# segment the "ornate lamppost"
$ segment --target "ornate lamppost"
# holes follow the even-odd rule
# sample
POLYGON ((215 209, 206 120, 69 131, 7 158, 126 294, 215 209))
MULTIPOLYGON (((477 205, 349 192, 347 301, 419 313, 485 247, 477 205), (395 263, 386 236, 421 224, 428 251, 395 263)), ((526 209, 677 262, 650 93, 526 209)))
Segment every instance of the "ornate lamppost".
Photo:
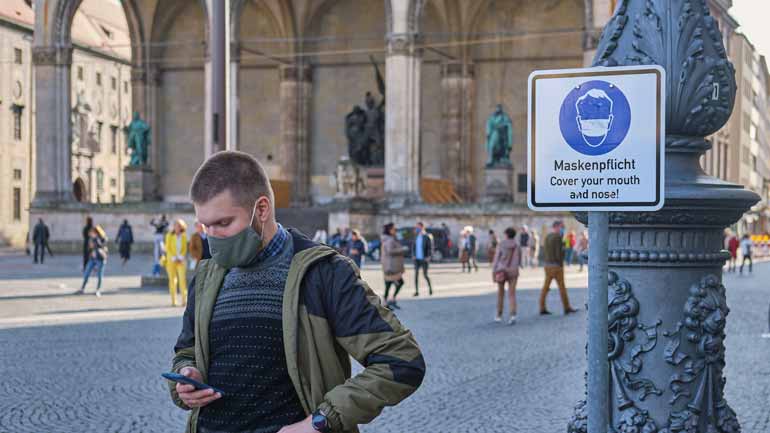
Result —
MULTIPOLYGON (((729 311, 722 282, 722 267, 728 255, 723 249, 723 229, 738 220, 760 198, 751 191, 706 175, 700 167, 699 158, 711 145, 705 138, 720 129, 730 118, 736 93, 735 71, 727 57, 720 32, 704 0, 623 0, 602 34, 594 64, 600 66, 658 64, 666 69, 666 205, 659 212, 617 212, 610 215, 608 316, 610 389, 610 432, 667 433, 735 433, 741 430, 736 415, 724 398, 724 345, 726 317, 729 311)), ((586 405, 580 402, 568 427, 569 433, 586 431, 586 405)), ((577 214, 584 224, 587 215, 577 214)))

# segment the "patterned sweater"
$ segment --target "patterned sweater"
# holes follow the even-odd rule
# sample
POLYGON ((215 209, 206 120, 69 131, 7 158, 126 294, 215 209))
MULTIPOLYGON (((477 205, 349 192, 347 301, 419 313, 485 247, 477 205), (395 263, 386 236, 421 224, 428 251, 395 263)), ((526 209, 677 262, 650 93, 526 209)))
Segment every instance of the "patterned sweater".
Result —
POLYGON ((229 271, 216 301, 210 326, 211 361, 208 379, 210 384, 223 390, 224 397, 201 409, 198 426, 200 433, 237 432, 262 433, 275 433, 283 427, 302 420, 305 416, 287 370, 282 331, 282 309, 284 288, 293 253, 292 243, 286 231, 279 227, 278 233, 256 259, 256 263, 248 268, 236 268, 229 271))

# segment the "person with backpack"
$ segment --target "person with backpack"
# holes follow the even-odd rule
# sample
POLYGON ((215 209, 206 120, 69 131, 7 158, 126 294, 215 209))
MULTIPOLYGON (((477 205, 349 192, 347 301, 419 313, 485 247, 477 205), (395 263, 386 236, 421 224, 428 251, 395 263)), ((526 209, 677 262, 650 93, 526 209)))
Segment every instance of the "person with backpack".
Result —
POLYGON ((521 262, 522 252, 519 243, 515 240, 516 232, 514 228, 510 227, 505 230, 505 238, 499 244, 493 262, 492 268, 494 281, 498 285, 497 308, 495 322, 501 322, 504 308, 505 285, 508 284, 509 311, 508 325, 514 325, 517 319, 516 288, 521 262))
POLYGON ((98 278, 97 286, 95 294, 97 297, 101 297, 101 288, 104 271, 104 266, 108 256, 107 239, 106 234, 102 228, 98 225, 93 227, 89 230, 88 247, 88 254, 89 260, 85 268, 81 288, 75 294, 83 294, 91 273, 95 270, 98 278))

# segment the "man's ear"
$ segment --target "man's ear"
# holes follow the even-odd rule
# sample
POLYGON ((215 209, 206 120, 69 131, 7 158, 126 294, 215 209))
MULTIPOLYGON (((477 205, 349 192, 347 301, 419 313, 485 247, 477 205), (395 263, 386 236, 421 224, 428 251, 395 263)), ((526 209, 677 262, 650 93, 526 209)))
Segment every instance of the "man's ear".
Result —
POLYGON ((267 196, 262 196, 257 200, 256 209, 256 217, 260 222, 264 223, 269 217, 272 212, 272 204, 267 196))

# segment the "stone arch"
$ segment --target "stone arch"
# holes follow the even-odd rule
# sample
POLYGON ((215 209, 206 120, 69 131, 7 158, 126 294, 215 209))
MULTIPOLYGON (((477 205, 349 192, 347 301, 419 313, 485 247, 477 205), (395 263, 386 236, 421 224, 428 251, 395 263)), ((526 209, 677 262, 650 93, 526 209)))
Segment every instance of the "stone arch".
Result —
MULTIPOLYGON (((585 30, 585 0, 545 0, 534 2, 523 0, 483 0, 475 7, 468 10, 467 30, 471 38, 489 43, 469 44, 465 54, 474 66, 475 91, 471 145, 473 154, 481 156, 473 161, 474 182, 478 194, 482 193, 483 184, 481 178, 486 160, 485 137, 484 129, 488 118, 497 104, 502 104, 513 121, 514 139, 511 157, 514 167, 514 180, 518 182, 518 176, 526 173, 527 90, 525 85, 512 85, 512 83, 525 83, 532 70, 545 69, 578 68, 583 66, 583 37, 585 30)), ((524 194, 516 192, 514 199, 522 202, 524 194)))
POLYGON ((295 32, 290 8, 285 1, 263 0, 246 0, 239 3, 239 14, 235 17, 240 29, 236 37, 240 57, 238 77, 238 125, 239 149, 254 155, 260 159, 272 179, 283 179, 287 158, 284 154, 282 138, 282 105, 276 102, 281 100, 281 85, 280 66, 294 63, 294 44, 292 38, 295 32))
POLYGON ((208 26, 208 14, 204 1, 168 0, 155 13, 151 35, 150 73, 147 78, 148 85, 155 87, 154 96, 156 111, 153 128, 155 134, 153 152, 155 159, 154 170, 164 175, 159 177, 159 189, 164 200, 174 202, 186 202, 190 183, 196 169, 203 162, 205 154, 206 122, 206 66, 208 58, 207 42, 208 26))
MULTIPOLYGON (((71 30, 74 17, 83 0, 51 0, 43 5, 46 10, 51 3, 54 3, 54 19, 49 21, 48 26, 43 36, 44 40, 39 41, 38 45, 44 45, 56 47, 71 47, 71 30)), ((132 47, 132 59, 136 62, 143 58, 143 50, 145 38, 145 26, 136 0, 126 0, 121 2, 126 19, 132 47)))
POLYGON ((374 69, 370 61, 370 55, 374 58, 384 79, 385 71, 385 55, 387 28, 387 12, 389 0, 327 0, 314 3, 312 10, 306 11, 302 33, 307 41, 304 46, 305 54, 322 52, 329 55, 309 55, 302 58, 312 66, 313 93, 311 98, 309 140, 311 159, 310 167, 313 178, 311 195, 321 201, 330 200, 336 192, 332 176, 341 157, 348 154, 345 132, 345 119, 355 105, 363 105, 365 94, 370 91, 380 100, 374 69))

